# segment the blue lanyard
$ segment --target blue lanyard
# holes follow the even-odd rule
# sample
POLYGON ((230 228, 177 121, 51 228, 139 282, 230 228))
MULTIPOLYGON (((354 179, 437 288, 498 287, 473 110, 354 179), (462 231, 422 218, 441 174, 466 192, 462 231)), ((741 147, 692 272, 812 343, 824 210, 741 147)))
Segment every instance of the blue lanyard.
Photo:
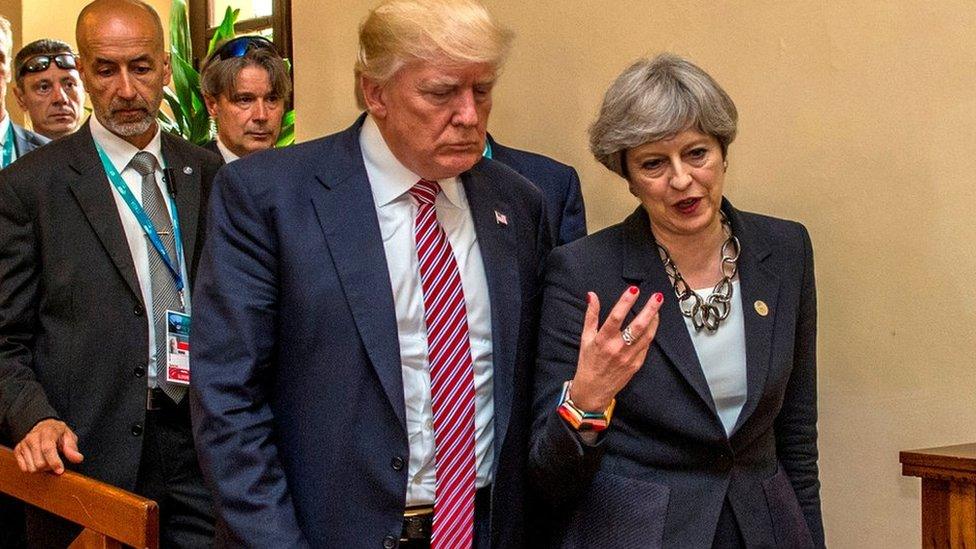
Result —
MULTIPOLYGON (((184 285, 183 278, 179 268, 179 264, 171 259, 152 221, 135 197, 100 145, 95 144, 105 171, 110 181, 119 193, 141 226, 173 277, 177 292, 182 292, 184 285)), ((170 204, 173 214, 172 219, 177 260, 183 255, 179 221, 175 202, 170 194, 170 204)))
POLYGON ((3 146, 2 161, 2 165, 0 168, 5 168, 13 162, 15 150, 14 146, 15 136, 13 129, 13 123, 8 121, 8 132, 3 146))
POLYGON ((485 149, 483 153, 484 158, 492 159, 493 154, 491 144, 486 138, 485 145, 485 149))

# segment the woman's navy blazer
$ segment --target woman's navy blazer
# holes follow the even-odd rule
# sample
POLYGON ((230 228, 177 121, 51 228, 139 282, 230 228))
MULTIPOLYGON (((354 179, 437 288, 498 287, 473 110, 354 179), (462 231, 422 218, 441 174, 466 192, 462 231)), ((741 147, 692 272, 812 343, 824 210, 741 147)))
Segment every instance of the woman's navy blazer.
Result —
POLYGON ((530 465, 532 478, 549 511, 548 533, 556 546, 570 548, 674 547, 683 549, 711 547, 723 502, 728 498, 747 547, 821 547, 824 542, 818 479, 816 367, 816 301, 812 247, 805 228, 797 223, 739 211, 726 201, 722 205, 743 248, 738 264, 746 333, 747 399, 730 437, 726 435, 657 249, 646 212, 640 207, 623 222, 553 251, 547 265, 534 396, 534 420, 530 465), (619 394, 611 427, 592 445, 584 444, 555 412, 563 382, 574 376, 588 290, 596 292, 602 305, 601 323, 627 286, 637 284, 642 292, 630 319, 656 291, 665 293, 660 325, 642 368, 619 394))

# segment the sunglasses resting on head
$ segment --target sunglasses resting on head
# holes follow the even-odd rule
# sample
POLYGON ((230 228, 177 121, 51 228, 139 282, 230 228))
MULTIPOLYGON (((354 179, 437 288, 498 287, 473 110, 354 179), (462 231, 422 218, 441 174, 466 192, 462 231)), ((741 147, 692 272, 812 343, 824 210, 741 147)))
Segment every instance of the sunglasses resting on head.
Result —
POLYGON ((242 57, 249 51, 253 49, 266 49, 278 54, 277 49, 271 41, 261 36, 253 35, 236 37, 226 42, 213 52, 209 59, 210 61, 217 60, 224 60, 242 57))
POLYGON ((66 70, 72 70, 77 68, 76 58, 74 54, 69 52, 63 52, 65 53, 36 55, 28 59, 15 69, 18 77, 28 73, 37 73, 46 71, 50 66, 53 61, 57 67, 66 70))

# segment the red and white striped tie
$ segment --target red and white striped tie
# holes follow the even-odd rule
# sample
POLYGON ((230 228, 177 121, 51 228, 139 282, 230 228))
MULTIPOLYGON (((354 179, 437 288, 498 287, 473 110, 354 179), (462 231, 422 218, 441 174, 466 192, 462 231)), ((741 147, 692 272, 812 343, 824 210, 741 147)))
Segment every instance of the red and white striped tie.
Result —
POLYGON ((431 547, 435 549, 467 549, 472 548, 475 492, 474 411, 474 379, 465 301, 460 274, 450 243, 436 216, 435 199, 441 189, 437 182, 422 179, 409 191, 419 205, 415 226, 415 234, 428 340, 428 358, 430 366, 433 422, 435 439, 435 497, 431 547))

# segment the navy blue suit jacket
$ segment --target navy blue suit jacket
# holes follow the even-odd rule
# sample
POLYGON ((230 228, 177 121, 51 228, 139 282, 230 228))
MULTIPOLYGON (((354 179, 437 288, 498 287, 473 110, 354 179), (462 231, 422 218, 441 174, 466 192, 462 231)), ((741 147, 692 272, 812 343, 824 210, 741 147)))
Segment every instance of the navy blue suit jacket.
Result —
MULTIPOLYGON (((394 300, 378 222, 358 140, 362 119, 344 132, 289 148, 256 153, 222 168, 215 183, 208 238, 193 299, 191 402, 195 434, 204 474, 215 491, 219 538, 228 544, 261 547, 379 547, 400 535, 407 487, 408 442, 394 300)), ((461 176, 485 266, 491 302, 495 430, 492 508, 500 511, 491 520, 493 547, 522 547, 532 368, 534 361, 541 268, 550 240, 540 191, 502 164, 486 159, 461 176), (497 221, 495 211, 506 215, 507 225, 497 221)))
POLYGON ((542 155, 500 145, 489 135, 492 152, 492 158, 508 166, 539 187, 545 197, 546 207, 551 232, 555 245, 562 245, 586 236, 587 231, 584 206, 579 177, 574 168, 542 155))
POLYGON ((806 230, 799 224, 735 210, 727 202, 723 205, 742 248, 738 266, 746 330, 747 399, 730 437, 726 434, 656 246, 647 215, 641 207, 623 222, 553 252, 547 266, 534 405, 535 418, 530 466, 541 493, 558 512, 549 534, 559 547, 600 548, 645 547, 710 548, 724 500, 728 497, 747 547, 799 548, 823 545, 817 460, 816 397, 816 304, 812 250, 806 230), (601 325, 613 305, 628 285, 638 285, 641 292, 635 312, 657 291, 665 294, 658 331, 641 369, 618 395, 612 424, 596 445, 584 445, 555 412, 562 384, 574 374, 587 290, 596 292, 601 300, 601 325), (757 313, 756 301, 766 302, 768 315, 757 313))
POLYGON ((48 144, 51 140, 43 135, 27 130, 11 121, 12 128, 15 136, 14 145, 17 159, 36 149, 48 144))

